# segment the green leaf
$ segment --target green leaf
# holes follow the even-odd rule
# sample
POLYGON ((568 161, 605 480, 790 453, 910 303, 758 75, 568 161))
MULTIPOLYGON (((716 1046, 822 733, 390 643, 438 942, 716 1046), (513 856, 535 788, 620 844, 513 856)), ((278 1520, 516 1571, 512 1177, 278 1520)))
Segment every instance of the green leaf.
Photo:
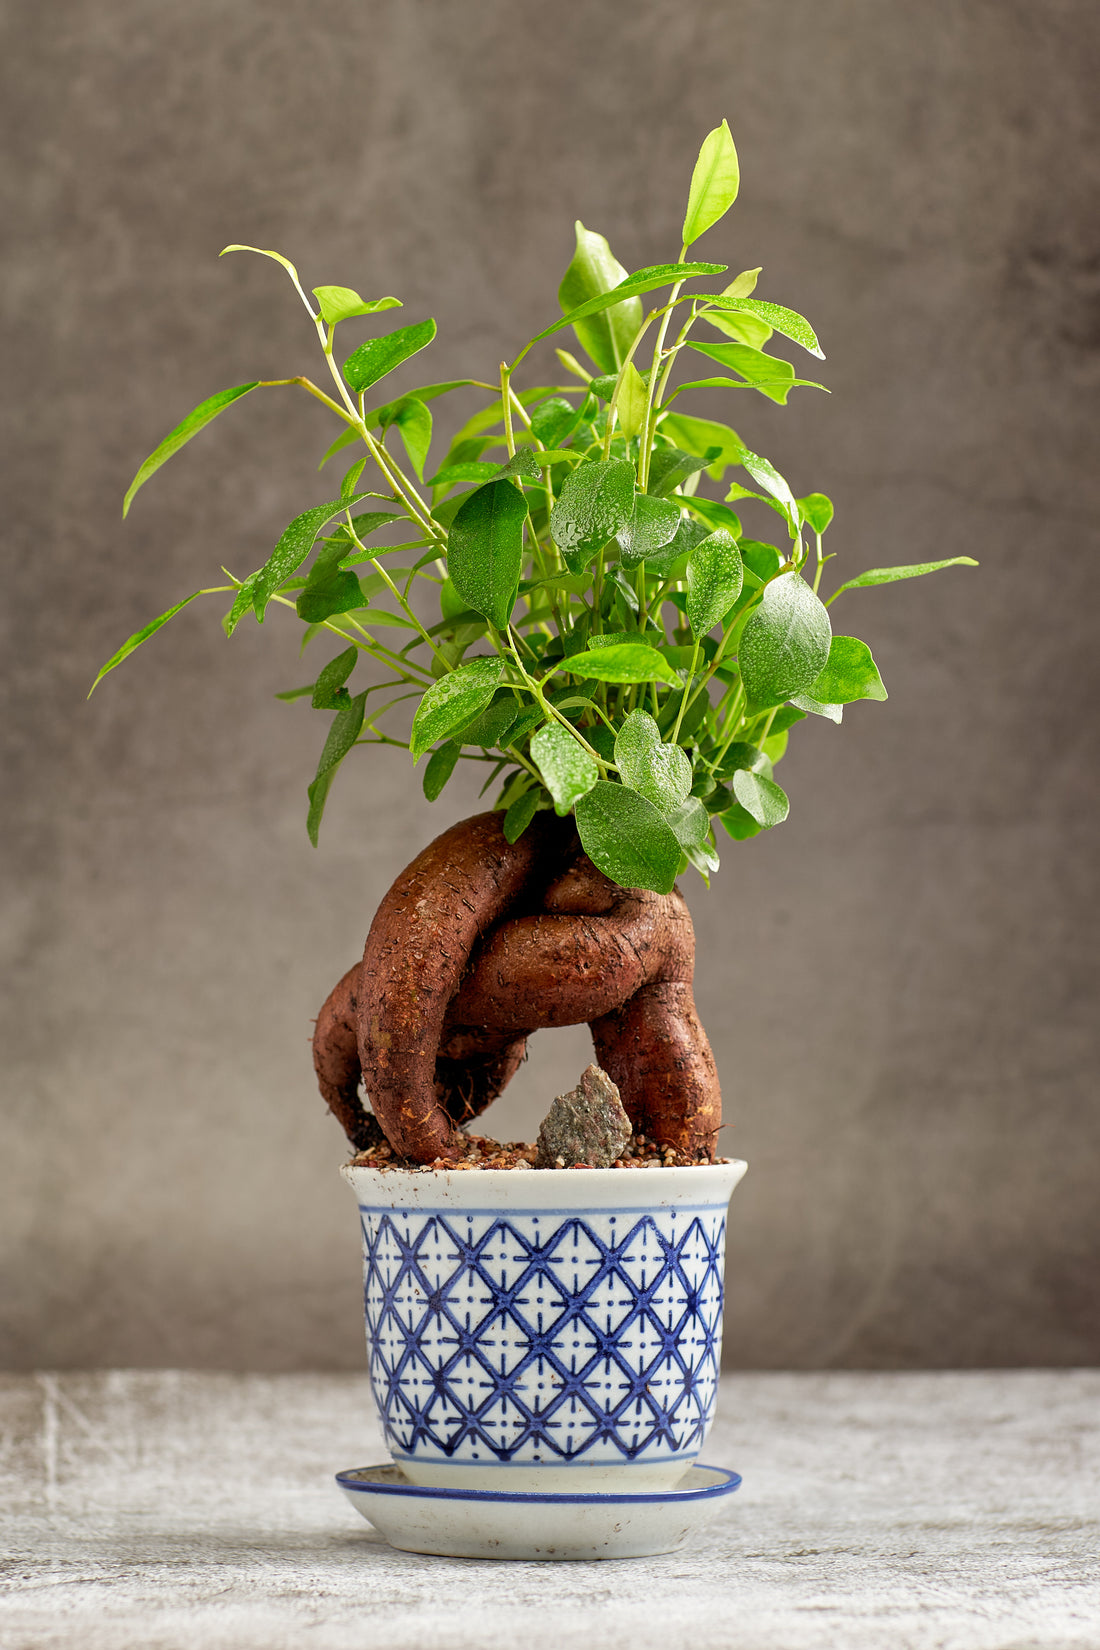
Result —
POLYGON ((771 762, 766 753, 750 743, 739 741, 729 746, 719 765, 715 768, 715 777, 720 780, 729 780, 739 769, 762 774, 771 778, 771 762))
POLYGON ((460 745, 476 745, 489 749, 510 742, 510 731, 520 715, 521 706, 511 689, 501 687, 487 707, 456 734, 456 742, 460 745))
POLYGON ((770 544, 752 539, 742 538, 739 542, 739 549, 745 568, 755 575, 761 583, 766 583, 777 574, 784 558, 777 548, 770 544))
POLYGON ((671 445, 671 447, 656 447, 651 457, 648 479, 648 492, 655 496, 667 495, 675 488, 719 457, 721 449, 716 446, 708 449, 703 456, 696 456, 671 445))
POLYGON ((366 341, 345 361, 343 371, 346 382, 354 392, 361 393, 431 342, 436 335, 436 324, 433 318, 423 322, 400 328, 389 334, 366 341))
POLYGON ((363 608, 366 604, 367 598, 358 577, 351 571, 340 571, 330 566, 323 566, 315 580, 312 574, 296 600, 296 610, 299 617, 308 624, 317 623, 333 616, 363 608))
POLYGON ((231 608, 222 621, 223 629, 228 639, 232 636, 237 626, 246 613, 254 610, 255 593, 260 579, 260 569, 248 576, 238 588, 231 608))
POLYGON ((433 425, 432 414, 424 403, 414 396, 407 396, 395 404, 396 410, 389 423, 398 429, 417 478, 422 481, 425 465, 431 442, 433 425))
POLYGON ((687 799, 692 783, 692 764, 687 754, 679 745, 662 742, 659 728, 653 717, 643 710, 634 710, 624 720, 615 737, 615 762, 623 783, 649 800, 665 814, 676 809, 687 799))
POLYGON ((340 286, 324 286, 311 289, 317 299, 323 320, 331 326, 351 317, 367 315, 402 306, 401 301, 393 297, 385 297, 377 300, 365 301, 352 289, 340 286))
POLYGON ((568 815, 577 800, 591 790, 599 778, 597 762, 559 722, 549 722, 531 738, 531 754, 553 799, 556 813, 560 816, 568 815))
POLYGON ((631 360, 622 370, 622 376, 617 403, 618 421, 623 434, 628 440, 640 434, 646 421, 648 398, 646 383, 631 360))
MULTIPOLYGON (((737 298, 736 303, 737 308, 754 316, 769 326, 772 330, 797 343, 815 357, 825 359, 814 330, 806 319, 795 311, 767 301, 747 298, 737 298)), ((722 299, 716 300, 721 307, 722 299)))
POLYGON ((337 453, 360 439, 360 431, 353 426, 349 425, 333 441, 326 450, 318 466, 318 471, 322 470, 330 459, 337 453))
POLYGON ((742 633, 739 651, 740 670, 750 705, 754 710, 777 704, 808 689, 823 669, 829 654, 831 628, 825 607, 796 571, 778 576, 763 587, 760 603, 749 615, 742 633))
MULTIPOLYGON (((609 290, 597 294, 567 313, 559 320, 532 339, 528 347, 570 325, 575 325, 620 304, 626 299, 694 277, 724 273, 726 266, 706 263, 675 263, 648 267, 634 273, 609 290)), ((621 361, 609 356, 602 359, 591 350, 592 357, 605 372, 616 371, 621 361)), ((630 331, 622 348, 623 356, 641 323, 641 311, 639 306, 638 319, 630 331)))
POLYGON ((636 297, 603 307, 602 312, 590 319, 576 315, 592 300, 620 285, 627 277, 627 271, 617 262, 605 237, 586 229, 579 220, 575 223, 576 251, 559 288, 558 298, 562 309, 570 313, 560 325, 567 325, 571 314, 579 342, 593 360, 605 371, 617 371, 642 321, 642 306, 636 297))
POLYGON ((762 271, 762 265, 741 273, 724 289, 720 296, 725 299, 731 300, 740 299, 750 296, 756 286, 759 276, 762 271))
POLYGON ((737 600, 743 586, 743 567, 736 539, 725 529, 719 528, 701 541, 689 554, 686 571, 687 589, 687 617, 694 636, 702 637, 721 621, 737 600))
POLYGON ((714 343, 690 342, 689 347, 698 353, 717 361, 738 373, 745 382, 778 404, 785 405, 789 391, 794 386, 796 375, 791 363, 741 343, 714 343))
POLYGON ((342 502, 348 502, 354 496, 356 485, 365 466, 366 460, 365 457, 353 463, 346 473, 341 483, 340 494, 342 502))
POLYGON ((582 463, 565 478, 550 516, 550 532, 571 572, 580 573, 594 554, 632 520, 635 494, 634 466, 625 458, 582 463))
POLYGON ((584 401, 576 408, 562 397, 552 397, 535 409, 531 416, 531 431, 543 447, 556 450, 574 433, 583 418, 585 406, 584 401))
POLYGON ((678 675, 656 649, 641 642, 622 642, 606 647, 594 647, 569 659, 566 667, 570 673, 585 679, 622 683, 637 683, 659 680, 673 686, 680 686, 678 675))
POLYGON ((414 716, 410 740, 410 751, 415 761, 430 747, 464 727, 489 704, 499 684, 504 667, 503 660, 497 656, 478 658, 463 664, 434 683, 427 689, 414 716))
POLYGON ((869 570, 844 584, 829 599, 829 605, 843 592, 850 589, 875 586, 921 576, 953 566, 979 566, 978 562, 966 555, 939 561, 869 570))
POLYGON ((647 494, 635 493, 632 518, 616 535, 623 563, 628 566, 633 566, 657 553, 675 537, 680 525, 681 513, 679 505, 670 500, 654 497, 647 494))
POLYGON ((203 593, 199 590, 183 600, 130 636, 99 671, 89 691, 88 699, 102 678, 122 662, 150 637, 166 625, 174 616, 203 593))
POLYGON ((681 860, 681 844, 654 804, 628 787, 600 780, 575 805, 575 816, 582 845, 595 866, 613 881, 626 888, 643 888, 662 894, 672 891, 681 860))
POLYGON ((542 803, 542 792, 536 787, 523 792, 507 809, 503 823, 503 832, 507 841, 513 843, 521 837, 539 810, 542 803))
POLYGON ((822 702, 804 693, 792 697, 791 704, 805 713, 817 715, 830 720, 839 725, 843 718, 843 705, 822 702))
POLYGON ((760 833, 761 828, 749 813, 738 803, 734 803, 732 807, 716 816, 722 826, 733 839, 739 841, 750 839, 760 833))
POLYGON ((740 539, 742 530, 739 517, 726 505, 706 497, 692 496, 684 499, 685 508, 701 518, 711 530, 724 529, 735 539, 740 539))
POLYGON ((826 495, 819 493, 812 493, 796 500, 803 519, 818 536, 823 535, 833 519, 834 510, 832 502, 826 495))
POLYGON ((353 645, 334 657, 321 671, 312 690, 312 706, 317 709, 335 709, 337 704, 337 696, 343 689, 356 663, 357 650, 353 645))
POLYGON ((729 338, 759 349, 772 337, 772 329, 757 317, 736 309, 731 311, 708 309, 700 312, 701 318, 729 338))
POLYGON ((808 689, 809 696, 822 703, 842 705, 865 699, 884 701, 888 696, 870 650, 866 644, 857 638, 834 635, 831 641, 828 659, 824 669, 808 689))
POLYGON ((452 521, 448 537, 448 572, 456 590, 468 606, 483 614, 498 630, 506 629, 516 600, 523 559, 523 530, 528 508, 524 496, 509 480, 501 479, 484 485, 466 497, 452 521))
POLYGON ((252 381, 218 393, 201 403, 164 439, 140 467, 124 496, 123 517, 127 516, 132 501, 137 492, 160 467, 196 434, 216 417, 221 411, 258 387, 260 381, 252 381))
POLYGON ((424 794, 427 800, 433 801, 438 798, 453 772, 461 752, 461 746, 456 742, 451 741, 440 746, 432 752, 426 767, 422 781, 424 794))
POLYGON ((713 448, 718 448, 718 455, 708 464, 708 474, 715 480, 721 480, 728 465, 739 463, 745 446, 737 432, 724 424, 679 413, 666 415, 661 424, 661 432, 683 450, 694 455, 707 456, 713 448))
POLYGON ((704 875, 718 867, 718 858, 710 839, 710 814, 699 798, 688 796, 676 809, 666 815, 667 820, 681 846, 697 869, 704 875))
POLYGON ((722 217, 737 198, 739 186, 739 166, 737 154, 727 121, 723 120, 703 141, 693 172, 682 234, 683 246, 689 246, 722 217))
POLYGON ((271 556, 259 571, 254 597, 257 618, 261 621, 268 601, 285 579, 289 578, 307 558, 320 531, 328 522, 366 496, 362 494, 347 500, 340 499, 309 509, 295 518, 283 532, 271 556))
POLYGON ((785 821, 789 813, 789 801, 782 789, 771 779, 747 769, 738 769, 733 775, 733 789, 739 803, 762 829, 769 829, 785 821))
POLYGON ((794 495, 785 479, 767 459, 743 447, 740 456, 740 463, 755 481, 777 501, 788 520, 793 537, 797 535, 801 522, 801 516, 794 495))
POLYGON ((341 706, 333 720, 320 759, 315 780, 308 786, 309 808, 307 819, 307 829, 312 845, 317 846, 319 829, 329 791, 337 769, 357 740, 363 726, 367 689, 341 706))

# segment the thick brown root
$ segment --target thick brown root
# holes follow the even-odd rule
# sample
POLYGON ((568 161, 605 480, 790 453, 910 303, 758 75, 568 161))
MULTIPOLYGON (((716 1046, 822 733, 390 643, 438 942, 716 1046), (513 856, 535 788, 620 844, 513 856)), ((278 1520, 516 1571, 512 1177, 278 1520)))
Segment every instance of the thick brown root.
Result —
POLYGON ((517 844, 507 844, 496 812, 467 820, 436 839, 396 881, 375 916, 362 963, 341 979, 319 1015, 313 1051, 321 1091, 355 1146, 373 1130, 357 1095, 360 1074, 384 1133, 398 1154, 423 1162, 458 1157, 465 1145, 454 1126, 477 1115, 502 1091, 524 1057, 526 1037, 539 1027, 590 1023, 599 1062, 617 1084, 636 1131, 687 1153, 712 1156, 720 1117, 720 1091, 711 1051, 695 1011, 691 988, 695 944, 690 916, 678 890, 667 896, 618 888, 592 866, 579 848, 571 823, 540 814, 517 844))

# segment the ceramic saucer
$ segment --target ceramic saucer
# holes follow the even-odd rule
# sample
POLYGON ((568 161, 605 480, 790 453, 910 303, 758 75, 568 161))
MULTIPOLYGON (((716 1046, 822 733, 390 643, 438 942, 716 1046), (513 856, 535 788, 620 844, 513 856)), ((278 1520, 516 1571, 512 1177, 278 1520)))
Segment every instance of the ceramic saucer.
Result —
POLYGON ((714 1515, 741 1483, 741 1477, 730 1470, 696 1465, 671 1489, 642 1493, 547 1494, 446 1489, 413 1485, 395 1465, 390 1463, 337 1473, 336 1481, 358 1511, 375 1526, 392 1547, 405 1551, 453 1557, 519 1560, 587 1560, 650 1556, 674 1551, 714 1515))

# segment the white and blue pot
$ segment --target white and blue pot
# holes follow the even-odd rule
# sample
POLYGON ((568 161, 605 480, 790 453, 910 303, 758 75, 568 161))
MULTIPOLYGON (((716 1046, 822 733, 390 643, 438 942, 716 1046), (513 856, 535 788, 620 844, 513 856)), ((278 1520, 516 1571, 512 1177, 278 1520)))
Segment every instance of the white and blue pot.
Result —
POLYGON ((363 1237, 367 1346, 373 1391, 393 1460, 412 1484, 460 1491, 621 1493, 660 1491, 680 1481, 697 1458, 713 1418, 720 1362, 725 1227, 728 1199, 747 1166, 737 1161, 689 1168, 433 1171, 384 1170, 348 1165, 342 1170, 358 1201, 363 1237))

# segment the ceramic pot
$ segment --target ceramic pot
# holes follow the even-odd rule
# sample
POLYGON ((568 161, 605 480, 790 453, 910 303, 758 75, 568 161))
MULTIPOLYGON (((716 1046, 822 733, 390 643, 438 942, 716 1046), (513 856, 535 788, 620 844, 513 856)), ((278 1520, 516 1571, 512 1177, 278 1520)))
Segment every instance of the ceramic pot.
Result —
POLYGON ((720 1360, 725 1225, 728 1200, 747 1165, 736 1161, 697 1167, 599 1170, 406 1171, 347 1166, 342 1171, 358 1200, 363 1237, 366 1332, 372 1388, 392 1457, 412 1484, 466 1490, 599 1493, 662 1490, 678 1482, 697 1459, 713 1417, 720 1360))

